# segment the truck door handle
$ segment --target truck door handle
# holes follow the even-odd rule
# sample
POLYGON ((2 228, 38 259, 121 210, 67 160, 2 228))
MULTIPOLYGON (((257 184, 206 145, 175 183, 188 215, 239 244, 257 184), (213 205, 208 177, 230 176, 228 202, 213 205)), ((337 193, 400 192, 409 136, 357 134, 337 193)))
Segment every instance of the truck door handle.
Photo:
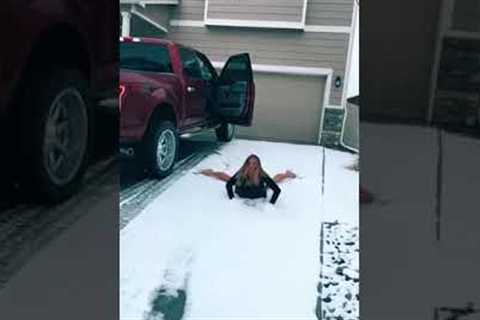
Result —
POLYGON ((196 88, 192 86, 187 86, 187 92, 191 93, 196 91, 196 88))

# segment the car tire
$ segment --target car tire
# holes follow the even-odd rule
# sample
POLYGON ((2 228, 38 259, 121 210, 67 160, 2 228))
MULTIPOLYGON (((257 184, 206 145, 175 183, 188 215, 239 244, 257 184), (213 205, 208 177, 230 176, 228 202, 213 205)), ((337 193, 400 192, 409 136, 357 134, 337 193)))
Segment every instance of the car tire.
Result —
POLYGON ((222 142, 229 142, 234 138, 235 134, 236 128, 234 125, 227 123, 222 123, 219 127, 215 129, 216 135, 218 140, 222 142))
POLYGON ((144 153, 148 168, 153 176, 157 178, 162 178, 168 176, 172 171, 178 156, 179 144, 179 138, 177 130, 174 124, 169 121, 159 121, 150 128, 145 145, 144 153))
POLYGON ((88 93, 88 86, 84 76, 77 70, 60 68, 44 72, 40 72, 27 81, 22 104, 21 139, 24 157, 25 177, 27 188, 32 194, 35 199, 42 203, 55 204, 69 197, 78 189, 84 174, 89 158, 93 126, 93 118, 88 93))

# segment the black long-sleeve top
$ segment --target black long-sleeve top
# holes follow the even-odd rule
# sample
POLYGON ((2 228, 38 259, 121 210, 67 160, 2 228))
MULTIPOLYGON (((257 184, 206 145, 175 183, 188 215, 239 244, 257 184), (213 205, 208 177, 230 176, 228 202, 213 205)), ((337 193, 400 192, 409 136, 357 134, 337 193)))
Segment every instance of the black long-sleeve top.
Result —
MULTIPOLYGON (((251 185, 253 186, 235 186, 235 191, 240 197, 245 198, 253 199, 260 198, 265 198, 267 195, 267 188, 273 189, 273 194, 270 200, 270 203, 275 204, 280 194, 281 190, 274 180, 267 176, 262 176, 259 186, 251 185)), ((237 183, 238 178, 238 174, 236 174, 227 182, 226 186, 227 192, 230 199, 234 198, 233 186, 237 183)))

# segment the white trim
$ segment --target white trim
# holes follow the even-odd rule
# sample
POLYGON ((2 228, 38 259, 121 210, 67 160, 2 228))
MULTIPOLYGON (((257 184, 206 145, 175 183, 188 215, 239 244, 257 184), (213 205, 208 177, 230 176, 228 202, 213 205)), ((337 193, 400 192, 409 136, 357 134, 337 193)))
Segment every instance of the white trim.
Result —
MULTIPOLYGON (((350 34, 351 30, 351 26, 339 26, 317 25, 305 25, 303 29, 304 32, 325 33, 333 33, 350 34)), ((173 19, 169 22, 171 26, 196 27, 202 27, 202 28, 206 26, 205 22, 201 20, 183 20, 173 19)))
POLYGON ((140 3, 141 5, 154 4, 171 5, 178 5, 179 3, 179 1, 177 0, 141 0, 140 3))
POLYGON ((439 19, 437 25, 437 31, 435 47, 434 58, 432 64, 431 75, 430 80, 429 93, 426 118, 428 124, 432 124, 433 118, 436 92, 437 90, 438 76, 441 58, 441 54, 443 50, 443 45, 444 37, 451 25, 454 5, 454 0, 443 0, 440 10, 439 19))
POLYGON ((344 77, 343 82, 343 86, 341 103, 340 107, 343 111, 343 115, 342 126, 340 131, 339 142, 340 146, 351 150, 353 149, 344 144, 343 139, 348 110, 347 106, 348 100, 348 93, 352 61, 353 57, 353 50, 355 38, 355 33, 357 22, 358 17, 359 19, 359 6, 356 1, 353 1, 353 11, 352 18, 349 35, 349 40, 347 58, 344 77))
POLYGON ((205 0, 204 11, 203 21, 204 25, 207 20, 208 14, 208 10, 209 0, 205 0))
MULTIPOLYGON (((329 68, 301 67, 293 66, 277 65, 252 64, 252 69, 257 72, 285 74, 302 75, 321 76, 325 76, 333 73, 333 69, 329 68)), ((211 64, 216 68, 220 69, 224 67, 225 62, 220 62, 216 61, 211 64)))
POLYGON ((332 71, 327 77, 325 88, 324 96, 324 100, 322 108, 322 112, 321 112, 319 129, 318 138, 318 144, 321 144, 321 140, 323 132, 325 115, 326 109, 333 106, 330 105, 330 98, 332 86, 333 76, 333 69, 332 71))
POLYGON ((304 2, 302 10, 302 16, 301 23, 305 28, 306 22, 307 12, 307 8, 308 0, 304 0, 304 2))
MULTIPOLYGON (((329 105, 331 92, 333 73, 333 69, 329 68, 323 68, 303 67, 279 65, 274 65, 252 64, 253 71, 258 72, 268 73, 287 74, 295 75, 316 76, 326 77, 322 107, 322 112, 321 112, 319 129, 318 138, 318 142, 320 145, 323 129, 323 125, 326 108, 333 109, 343 109, 342 106, 333 105, 329 105)), ((226 62, 220 62, 212 62, 213 66, 218 69, 222 69, 226 62)))
POLYGON ((262 28, 285 29, 297 29, 302 30, 305 26, 300 22, 295 22, 273 21, 268 21, 248 20, 226 19, 205 19, 205 25, 220 26, 244 27, 257 28, 262 28))
POLYGON ((212 19, 208 18, 208 12, 209 0, 205 0, 204 13, 204 21, 203 21, 205 25, 220 26, 242 27, 259 28, 287 29, 297 29, 301 30, 305 28, 305 24, 307 11, 307 6, 308 0, 304 0, 302 10, 302 14, 301 21, 297 22, 283 21, 277 21, 255 20, 231 19, 212 19))
POLYGON ((132 6, 130 13, 131 11, 131 13, 136 15, 147 22, 159 29, 166 33, 168 33, 168 29, 158 23, 146 16, 141 13, 136 9, 132 6))
POLYGON ((198 20, 179 20, 173 19, 171 20, 170 21, 170 25, 173 26, 196 27, 205 27, 204 21, 198 20))
POLYGON ((304 27, 304 31, 307 32, 329 33, 339 33, 350 34, 351 32, 351 26, 337 26, 317 25, 307 25, 304 27))
POLYGON ((350 74, 351 63, 353 55, 353 47, 355 35, 356 20, 358 16, 359 7, 356 3, 356 1, 352 1, 353 3, 353 13, 352 18, 349 35, 348 51, 347 56, 345 71, 343 79, 343 87, 342 92, 341 105, 346 109, 347 98, 348 92, 348 85, 350 74))
POLYGON ((328 105, 327 108, 329 109, 340 110, 344 110, 344 107, 341 105, 328 105))
POLYGON ((121 13, 122 19, 122 37, 125 37, 130 35, 130 27, 131 17, 131 13, 126 11, 122 11, 121 13))

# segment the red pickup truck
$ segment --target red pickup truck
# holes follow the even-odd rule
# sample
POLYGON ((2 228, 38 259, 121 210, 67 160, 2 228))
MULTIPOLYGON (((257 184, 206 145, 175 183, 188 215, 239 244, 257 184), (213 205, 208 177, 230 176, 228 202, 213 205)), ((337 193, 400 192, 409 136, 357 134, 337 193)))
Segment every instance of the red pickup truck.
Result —
POLYGON ((214 128, 220 141, 230 141, 234 134, 234 125, 250 126, 253 118, 255 90, 250 56, 246 53, 233 56, 228 59, 219 76, 206 56, 197 50, 166 40, 150 38, 120 38, 120 108, 121 112, 120 137, 121 149, 132 150, 142 158, 154 176, 163 177, 171 172, 178 154, 180 135, 214 128))
POLYGON ((24 185, 31 187, 40 200, 56 202, 72 194, 81 181, 94 137, 94 107, 98 106, 118 112, 118 25, 119 1, 101 0, 2 0, 0 11, 0 29, 4 31, 2 35, 2 47, 0 55, 0 140, 2 148, 0 160, 0 183, 7 177, 12 180, 24 180, 24 185))

